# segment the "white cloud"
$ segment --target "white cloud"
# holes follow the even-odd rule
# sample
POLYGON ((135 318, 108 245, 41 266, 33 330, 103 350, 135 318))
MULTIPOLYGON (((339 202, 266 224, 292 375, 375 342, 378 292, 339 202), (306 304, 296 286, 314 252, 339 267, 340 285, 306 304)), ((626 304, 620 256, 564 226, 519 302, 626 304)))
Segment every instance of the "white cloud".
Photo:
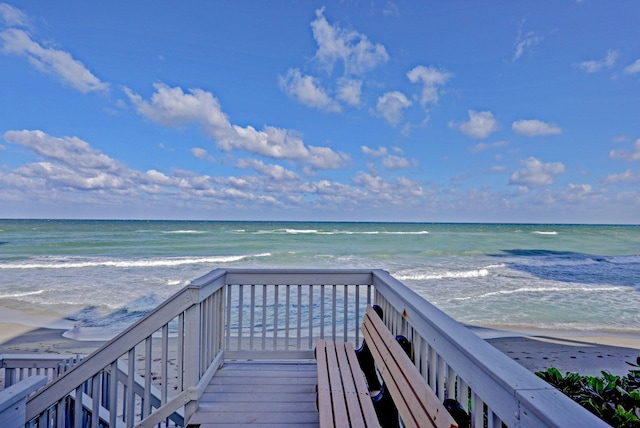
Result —
POLYGON ((628 66, 624 69, 625 73, 630 74, 635 74, 640 73, 640 58, 633 63, 628 66))
MULTIPOLYGON (((386 147, 380 146, 376 149, 371 148, 367 146, 361 146, 361 150, 363 154, 375 157, 382 158, 381 165, 387 169, 394 170, 407 169, 417 165, 417 161, 414 160, 410 161, 404 157, 395 155, 389 155, 386 147)), ((393 147, 392 150, 397 153, 402 153, 401 149, 397 147, 393 147)))
POLYGON ((296 180, 299 178, 297 174, 292 171, 285 168, 280 165, 270 164, 266 164, 260 160, 252 159, 242 159, 237 162, 237 166, 242 169, 251 168, 258 172, 275 180, 281 181, 296 180))
POLYGON ((396 91, 388 92, 379 97, 377 102, 376 109, 377 113, 386 119, 390 124, 395 125, 401 121, 403 117, 403 110, 411 105, 412 103, 403 93, 396 91))
POLYGON ((492 133, 498 130, 499 128, 497 121, 494 117, 492 112, 488 111, 477 112, 473 110, 468 110, 469 120, 460 124, 453 122, 449 124, 452 128, 457 129, 472 138, 476 139, 487 138, 492 133))
POLYGON ((361 104, 362 88, 362 81, 353 79, 341 79, 338 83, 338 91, 337 98, 342 101, 349 105, 353 106, 357 106, 361 104))
POLYGON ((314 57, 331 72, 337 61, 342 61, 345 74, 361 74, 389 60, 389 57, 383 45, 373 43, 364 35, 352 30, 343 29, 336 25, 331 25, 324 16, 324 8, 316 10, 316 19, 311 24, 314 38, 318 45, 318 49, 314 57))
POLYGON ((6 25, 12 27, 16 27, 20 26, 23 27, 27 26, 28 17, 20 10, 8 4, 4 3, 0 3, 0 16, 6 25))
POLYGON ((593 73, 598 72, 606 68, 611 68, 615 63, 619 55, 617 51, 613 50, 609 50, 604 58, 600 60, 585 61, 578 64, 578 67, 588 73, 593 73))
POLYGON ((538 158, 531 157, 526 160, 522 161, 524 168, 520 170, 513 172, 510 177, 509 184, 518 185, 528 189, 553 184, 554 180, 556 176, 565 172, 565 168, 564 164, 558 162, 548 163, 543 163, 538 158))
POLYGON ((163 84, 154 84, 156 91, 152 96, 150 101, 144 101, 141 96, 125 88, 127 94, 139 113, 156 123, 169 127, 197 123, 201 125, 205 133, 215 141, 218 148, 224 151, 242 150, 255 154, 277 159, 286 159, 305 162, 322 169, 337 169, 350 159, 346 154, 336 152, 326 147, 306 146, 300 137, 288 130, 266 126, 260 132, 251 126, 241 127, 230 123, 229 118, 222 110, 218 100, 209 92, 199 89, 193 89, 186 93, 179 87, 171 88, 163 84))
POLYGON ((561 128, 555 125, 546 123, 539 120, 521 120, 513 122, 512 127, 513 130, 518 133, 530 137, 542 136, 551 135, 556 135, 562 133, 561 128))
POLYGON ((287 76, 279 76, 279 84, 282 89, 291 96, 295 97, 300 103, 309 107, 315 108, 329 112, 340 112, 341 108, 339 104, 333 100, 319 84, 316 78, 308 75, 302 75, 299 69, 289 69, 287 76))
POLYGON ((190 150, 193 155, 197 158, 201 160, 206 160, 209 162, 214 162, 215 158, 206 151, 208 150, 201 148, 195 147, 190 150))
POLYGON ((197 201, 201 205, 204 199, 228 205, 235 201, 243 207, 247 200, 261 205, 284 206, 280 200, 293 201, 303 191, 295 174, 278 165, 266 165, 256 160, 246 161, 245 167, 251 167, 263 175, 242 177, 211 177, 177 169, 171 176, 153 169, 143 172, 128 168, 76 137, 53 137, 41 131, 20 131, 8 131, 3 136, 7 142, 22 145, 40 157, 42 161, 26 164, 13 170, 0 172, 0 187, 20 191, 25 197, 46 201, 62 198, 73 201, 73 195, 82 192, 85 205, 93 200, 97 204, 129 205, 145 200, 158 204, 158 197, 170 197, 172 207, 179 201, 197 201), (282 183, 295 185, 284 190, 282 183), (264 175, 274 179, 265 182, 264 175))
POLYGON ((537 36, 534 32, 523 33, 521 29, 520 29, 514 43, 514 50, 513 61, 517 61, 525 52, 531 49, 537 45, 541 42, 541 38, 537 36))
POLYGON ((382 162, 382 166, 388 169, 395 170, 403 169, 407 169, 415 166, 415 162, 412 162, 405 158, 400 156, 388 155, 383 158, 382 162))
POLYGON ((502 140, 490 144, 486 143, 480 143, 471 148, 470 147, 470 152, 473 153, 477 153, 479 152, 488 150, 492 148, 498 148, 508 146, 509 142, 502 140))
POLYGON ((67 137, 61 138, 53 137, 39 130, 24 130, 20 131, 8 131, 2 136, 6 141, 24 146, 32 151, 48 160, 75 168, 82 168, 115 172, 119 171, 123 168, 118 162, 90 147, 88 143, 76 137, 67 137))
POLYGON ((603 184, 607 185, 623 183, 636 184, 634 183, 640 182, 640 172, 636 172, 631 170, 627 170, 622 173, 608 175, 603 181, 603 184))
POLYGON ((2 49, 4 53, 26 56, 31 64, 41 71, 55 76, 64 82, 83 93, 95 91, 104 91, 108 90, 108 84, 102 82, 85 67, 83 63, 75 59, 67 52, 52 48, 46 48, 31 39, 25 31, 12 28, 0 33, 0 40, 3 42, 2 49))
POLYGON ((413 205, 426 195, 424 189, 416 182, 405 177, 399 177, 394 180, 386 180, 382 177, 375 174, 360 172, 353 180, 353 184, 360 188, 364 191, 367 198, 374 205, 381 206, 385 206, 389 204, 394 204, 413 205))
POLYGON ((380 157, 386 155, 387 151, 386 147, 380 146, 376 149, 371 148, 367 146, 361 146, 361 150, 363 154, 372 156, 376 157, 380 157))
POLYGON ((423 87, 420 99, 420 104, 424 107, 428 104, 436 104, 439 100, 439 91, 441 87, 445 85, 452 75, 444 71, 439 70, 433 67, 417 66, 406 74, 411 83, 422 83, 423 87))
POLYGON ((622 149, 618 150, 610 150, 610 158, 615 159, 619 159, 630 162, 640 161, 640 139, 635 141, 635 142, 631 150, 626 150, 622 149))
POLYGON ((16 170, 17 174, 21 176, 25 182, 30 179, 52 183, 56 187, 68 188, 85 190, 90 189, 103 189, 107 188, 120 189, 124 186, 130 171, 120 163, 97 150, 90 147, 88 143, 76 137, 53 137, 39 130, 23 130, 21 131, 8 131, 2 136, 7 142, 18 144, 30 150, 45 160, 43 161, 24 165, 16 170))
POLYGON ((388 1, 387 1, 384 6, 382 10, 382 11, 383 16, 400 16, 400 12, 398 7, 394 2, 388 1))

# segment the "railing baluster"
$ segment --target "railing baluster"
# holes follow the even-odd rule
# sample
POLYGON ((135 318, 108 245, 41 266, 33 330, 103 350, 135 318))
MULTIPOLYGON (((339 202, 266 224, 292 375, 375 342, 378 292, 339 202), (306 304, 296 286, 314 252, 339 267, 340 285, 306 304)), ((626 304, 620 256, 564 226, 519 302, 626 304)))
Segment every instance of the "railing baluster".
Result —
POLYGON ((109 414, 109 423, 111 427, 115 427, 117 422, 118 402, 118 379, 119 375, 117 366, 118 360, 112 362, 110 366, 109 387, 109 408, 108 406, 109 414))
POLYGON ((274 350, 278 349, 277 345, 278 331, 278 323, 279 309, 278 294, 279 288, 277 284, 274 284, 274 308, 273 331, 273 348, 274 350))
POLYGON ((325 286, 324 284, 320 284, 320 305, 321 303, 320 310, 320 336, 321 338, 325 338, 324 330, 325 322, 325 286))
POLYGON ((82 401, 83 391, 83 386, 82 384, 75 388, 74 411, 74 427, 80 427, 84 425, 82 425, 83 413, 82 401))
POLYGON ((484 427, 484 403, 481 399, 476 393, 472 391, 473 402, 472 400, 473 406, 472 411, 473 415, 472 426, 476 428, 484 427))
POLYGON ((437 355, 435 350, 429 345, 429 375, 428 382, 431 388, 435 391, 437 386, 436 376, 437 360, 437 355))
POLYGON ((134 386, 135 364, 135 359, 136 351, 135 353, 135 347, 129 350, 128 355, 127 389, 127 410, 126 425, 128 428, 132 428, 134 423, 135 411, 135 395, 134 386))
POLYGON ((264 350, 266 349, 266 334, 267 312, 267 285, 265 284, 262 288, 262 345, 261 349, 264 350))
POLYGON ((238 350, 242 349, 243 323, 243 300, 244 294, 243 285, 239 283, 238 288, 238 331, 237 336, 238 334, 237 348, 238 350))
POLYGON ((348 287, 347 285, 343 285, 343 301, 344 299, 343 306, 343 340, 344 342, 348 342, 348 323, 349 319, 348 312, 348 287))
POLYGON ((301 350, 301 345, 302 317, 301 319, 302 313, 302 290, 303 288, 301 284, 298 284, 297 304, 297 334, 296 349, 301 350))
POLYGON ((285 348, 283 349, 287 350, 289 349, 290 327, 290 288, 291 290, 290 283, 284 286, 286 291, 285 294, 285 348))
POLYGON ((455 398, 455 390, 456 380, 457 376, 455 371, 452 367, 448 366, 447 382, 446 387, 446 395, 440 398, 455 398))
POLYGON ((211 326, 210 313, 210 298, 205 298, 201 305, 202 307, 201 311, 202 311, 200 324, 201 336, 201 353, 202 353, 200 374, 204 373, 210 361, 210 355, 209 351, 210 345, 210 330, 211 326))
POLYGON ((167 401, 167 393, 169 385, 169 324, 162 325, 162 332, 160 348, 160 377, 162 378, 162 382, 160 385, 160 406, 164 405, 167 401))
POLYGON ((313 313, 314 313, 313 309, 314 305, 314 287, 311 283, 308 287, 309 292, 309 307, 308 312, 309 310, 308 321, 309 325, 308 340, 308 349, 312 349, 313 345, 314 329, 313 313))
POLYGON ((337 299, 336 301, 337 293, 337 287, 334 283, 332 286, 331 301, 331 308, 332 306, 331 312, 332 334, 331 336, 332 340, 336 340, 336 326, 337 322, 336 317, 336 313, 337 299))
POLYGON ((99 420, 100 398, 99 392, 100 382, 100 374, 93 375, 91 398, 92 398, 91 419, 91 427, 99 427, 99 420))
POLYGON ((177 364, 178 369, 177 372, 177 384, 181 389, 184 383, 183 375, 184 359, 185 347, 184 349, 185 334, 185 330, 184 313, 180 313, 178 317, 178 335, 177 364))
POLYGON ((447 371, 446 373, 446 360, 438 355, 438 377, 437 388, 436 392, 441 401, 445 398, 445 389, 446 385, 445 383, 447 371))
POLYGON ((458 402, 462 405, 463 409, 468 412, 470 411, 469 388, 465 381, 462 379, 460 379, 459 384, 459 391, 458 402))
POLYGON ((150 335, 145 341, 145 363, 144 374, 145 372, 144 381, 145 382, 144 389, 143 401, 142 416, 141 420, 151 414, 151 395, 152 365, 152 338, 150 335))
MULTIPOLYGON (((55 405, 56 419, 55 423, 57 428, 63 428, 66 424, 66 416, 67 418, 66 409, 66 403, 68 399, 68 395, 59 400, 55 405)), ((46 423, 47 428, 51 425, 46 423)), ((111 426, 115 426, 115 424, 111 424, 111 426)))
POLYGON ((232 289, 233 291, 232 285, 229 284, 227 287, 227 295, 226 318, 226 324, 225 328, 226 332, 226 348, 229 349, 231 345, 230 339, 231 337, 231 317, 232 289))
POLYGON ((250 317, 249 345, 249 349, 254 350, 254 339, 255 317, 255 309, 256 311, 255 302, 255 286, 256 285, 252 284, 250 290, 251 290, 250 317))
POLYGON ((361 325, 360 310, 360 285, 356 284, 355 287, 355 341, 354 346, 359 348, 360 344, 360 330, 359 326, 361 325))

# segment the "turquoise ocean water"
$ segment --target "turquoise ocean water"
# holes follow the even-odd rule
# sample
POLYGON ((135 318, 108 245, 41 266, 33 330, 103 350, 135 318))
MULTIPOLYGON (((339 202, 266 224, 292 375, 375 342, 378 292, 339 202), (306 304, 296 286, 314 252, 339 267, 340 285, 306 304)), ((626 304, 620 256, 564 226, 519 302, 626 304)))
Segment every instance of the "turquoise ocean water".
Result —
POLYGON ((136 320, 192 280, 218 267, 287 268, 378 268, 386 270, 458 321, 479 326, 502 326, 637 334, 640 329, 640 226, 372 223, 131 221, 0 220, 0 306, 12 309, 11 313, 40 314, 66 320, 64 325, 74 326, 78 338, 89 339, 112 335, 136 320))

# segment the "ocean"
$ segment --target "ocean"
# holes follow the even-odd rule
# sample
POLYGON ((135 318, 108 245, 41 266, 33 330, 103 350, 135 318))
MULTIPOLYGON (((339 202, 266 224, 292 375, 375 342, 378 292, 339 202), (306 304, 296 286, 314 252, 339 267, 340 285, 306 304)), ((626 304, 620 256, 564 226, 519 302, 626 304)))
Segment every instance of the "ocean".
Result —
POLYGON ((73 331, 73 337, 80 339, 109 338, 125 328, 192 280, 218 267, 277 268, 383 268, 458 321, 471 325, 498 328, 569 330, 579 332, 620 333, 637 334, 640 329, 640 226, 508 224, 377 223, 267 222, 0 220, 0 307, 9 308, 8 315, 37 320, 60 320, 55 325, 73 331))

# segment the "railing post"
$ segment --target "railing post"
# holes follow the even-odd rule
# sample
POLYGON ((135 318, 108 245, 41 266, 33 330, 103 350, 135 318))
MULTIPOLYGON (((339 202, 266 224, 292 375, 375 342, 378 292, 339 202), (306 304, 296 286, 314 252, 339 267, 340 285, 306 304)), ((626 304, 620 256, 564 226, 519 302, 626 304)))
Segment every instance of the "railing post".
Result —
POLYGON ((26 399, 28 395, 45 385, 47 382, 47 376, 32 376, 14 384, 0 392, 0 420, 4 426, 24 426, 26 421, 26 399))
MULTIPOLYGON (((201 354, 200 350, 201 326, 201 310, 199 302, 195 300, 192 305, 185 311, 184 332, 184 344, 183 351, 184 353, 183 386, 182 390, 186 391, 196 386, 200 377, 200 362, 201 354)), ((197 408, 198 404, 197 399, 191 399, 185 403, 185 420, 188 420, 197 408)))

